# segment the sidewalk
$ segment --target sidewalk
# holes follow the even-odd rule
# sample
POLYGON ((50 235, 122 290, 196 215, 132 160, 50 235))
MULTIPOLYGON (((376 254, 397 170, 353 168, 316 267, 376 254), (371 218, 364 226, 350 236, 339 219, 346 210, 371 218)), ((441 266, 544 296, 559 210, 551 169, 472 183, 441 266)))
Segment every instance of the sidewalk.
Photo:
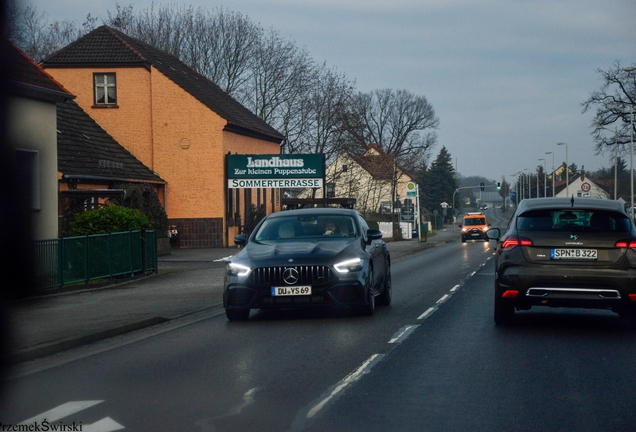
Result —
MULTIPOLYGON (((18 301, 10 306, 9 317, 12 334, 12 348, 8 354, 9 360, 13 363, 23 362, 165 322, 207 309, 217 308, 222 312, 222 301, 224 258, 237 253, 237 248, 211 248, 207 249, 173 249, 171 255, 159 257, 159 274, 114 285, 99 288, 71 291, 18 301)), ((459 240, 459 232, 449 227, 429 235, 427 242, 420 242, 416 239, 386 243, 393 261, 403 259, 422 250, 459 240)))

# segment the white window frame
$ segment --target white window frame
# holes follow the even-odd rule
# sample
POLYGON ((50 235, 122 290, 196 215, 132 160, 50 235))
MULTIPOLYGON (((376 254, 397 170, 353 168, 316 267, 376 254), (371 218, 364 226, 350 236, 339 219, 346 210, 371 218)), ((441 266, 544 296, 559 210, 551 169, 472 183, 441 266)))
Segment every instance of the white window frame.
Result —
POLYGON ((94 102, 96 106, 112 106, 117 104, 117 97, 116 74, 113 72, 109 72, 107 73, 94 73, 94 102), (104 93, 104 102, 98 102, 98 90, 101 89, 104 93), (109 95, 108 91, 110 88, 114 88, 114 100, 112 101, 109 100, 109 95), (103 77, 103 83, 98 83, 97 81, 98 77, 103 77), (112 77, 112 81, 109 83, 109 77, 112 77))

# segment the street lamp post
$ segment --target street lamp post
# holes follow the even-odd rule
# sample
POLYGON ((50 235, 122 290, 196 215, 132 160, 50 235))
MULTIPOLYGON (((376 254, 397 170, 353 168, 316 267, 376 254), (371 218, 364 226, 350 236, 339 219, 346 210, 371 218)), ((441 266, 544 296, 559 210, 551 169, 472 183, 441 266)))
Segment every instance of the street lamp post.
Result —
POLYGON ((565 145, 566 151, 566 168, 565 166, 566 174, 566 197, 569 197, 569 170, 568 151, 568 147, 567 143, 561 142, 560 142, 556 144, 559 145, 565 145))
MULTIPOLYGON (((630 216, 633 221, 634 217, 634 170, 633 166, 634 140, 634 104, 635 103, 631 102, 630 107, 631 114, 630 127, 630 179, 631 205, 630 216)), ((632 72, 636 71, 636 67, 632 66, 633 67, 627 67, 623 69, 626 72, 632 72)))
MULTIPOLYGON (((617 153, 617 145, 618 129, 619 128, 615 127, 614 134, 614 155, 615 174, 614 183, 614 200, 618 199, 617 198, 617 164, 618 160, 617 153)), ((595 129, 599 130, 604 129, 610 131, 612 130, 602 126, 599 126, 595 129)))
POLYGON ((514 178, 515 177, 517 178, 515 184, 515 192, 516 194, 515 205, 518 205, 519 201, 520 201, 519 196, 519 179, 518 174, 519 176, 520 172, 518 172, 514 174, 509 175, 514 178))
POLYGON ((555 169, 554 162, 554 153, 552 152, 545 152, 545 154, 551 154, 552 156, 552 176, 551 174, 552 180, 552 197, 556 196, 555 195, 555 177, 554 173, 555 169))
POLYGON ((531 182, 530 171, 528 168, 524 168, 524 171, 528 171, 528 178, 527 182, 528 186, 528 197, 529 199, 532 198, 531 193, 531 182))
POLYGON ((542 161, 543 161, 544 165, 544 197, 547 197, 547 181, 546 166, 546 162, 545 158, 540 158, 537 160, 542 161))

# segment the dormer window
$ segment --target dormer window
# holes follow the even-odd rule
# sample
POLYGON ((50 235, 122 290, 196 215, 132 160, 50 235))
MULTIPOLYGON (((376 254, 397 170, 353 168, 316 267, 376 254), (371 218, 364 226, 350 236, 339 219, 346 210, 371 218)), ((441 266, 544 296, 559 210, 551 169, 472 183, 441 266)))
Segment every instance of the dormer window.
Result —
POLYGON ((94 80, 95 106, 116 106, 117 102, 116 81, 116 73, 94 73, 94 80))

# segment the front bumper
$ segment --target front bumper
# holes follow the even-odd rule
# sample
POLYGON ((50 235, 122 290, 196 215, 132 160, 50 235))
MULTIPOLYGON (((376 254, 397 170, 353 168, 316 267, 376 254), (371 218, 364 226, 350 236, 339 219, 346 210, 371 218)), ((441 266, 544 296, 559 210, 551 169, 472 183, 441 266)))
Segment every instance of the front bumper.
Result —
POLYGON ((271 296, 271 287, 237 284, 230 284, 225 287, 223 299, 225 309, 256 309, 313 306, 352 306, 364 304, 366 300, 364 284, 359 281, 346 281, 323 286, 312 286, 312 295, 284 296, 271 296))

